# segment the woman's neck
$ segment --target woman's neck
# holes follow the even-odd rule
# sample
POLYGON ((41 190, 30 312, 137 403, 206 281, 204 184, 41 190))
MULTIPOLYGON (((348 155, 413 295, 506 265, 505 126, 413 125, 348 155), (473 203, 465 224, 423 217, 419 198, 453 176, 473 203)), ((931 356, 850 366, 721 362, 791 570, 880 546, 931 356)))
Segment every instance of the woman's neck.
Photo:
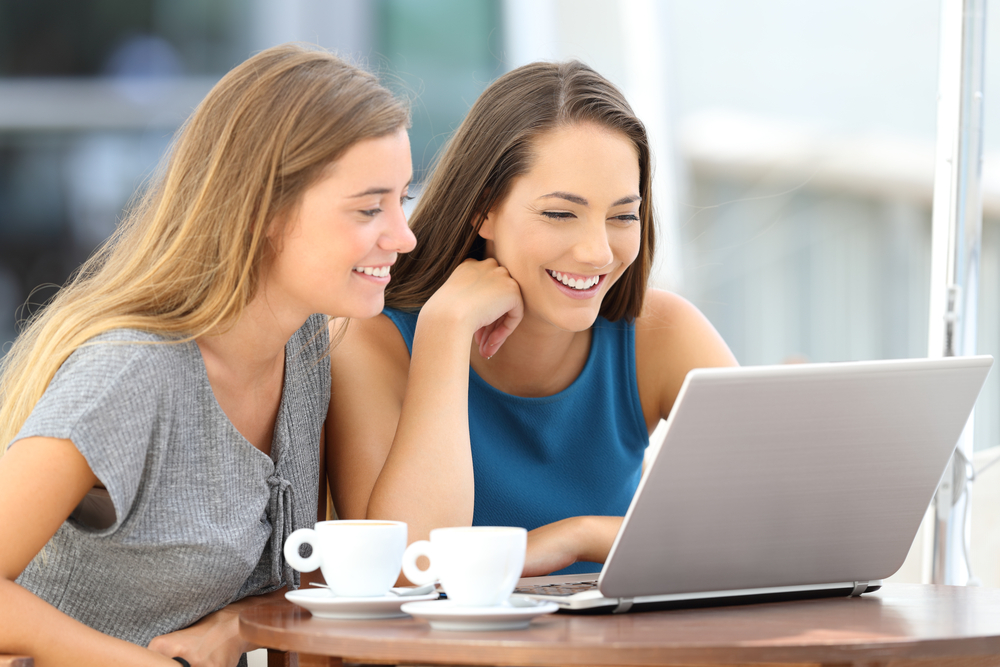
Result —
POLYGON ((296 329, 289 323, 282 326, 274 311, 266 307, 262 300, 254 299, 247 307, 234 325, 221 331, 200 337, 196 340, 203 359, 208 379, 217 402, 237 430, 252 444, 266 454, 270 455, 274 429, 284 384, 285 345, 296 329))
POLYGON ((477 345, 473 342, 471 346, 471 366, 482 379, 497 389, 516 396, 529 397, 550 396, 567 388, 581 374, 589 355, 592 329, 576 332, 560 330, 548 324, 535 322, 526 317, 504 343, 494 356, 488 360, 480 356, 477 345))
POLYGON ((261 377, 273 376, 276 367, 283 365, 285 345, 293 334, 305 322, 286 323, 266 302, 265 298, 255 297, 246 307, 236 322, 216 332, 211 332, 198 338, 197 342, 206 360, 210 357, 214 363, 225 368, 227 376, 240 377, 245 381, 252 382, 261 377))

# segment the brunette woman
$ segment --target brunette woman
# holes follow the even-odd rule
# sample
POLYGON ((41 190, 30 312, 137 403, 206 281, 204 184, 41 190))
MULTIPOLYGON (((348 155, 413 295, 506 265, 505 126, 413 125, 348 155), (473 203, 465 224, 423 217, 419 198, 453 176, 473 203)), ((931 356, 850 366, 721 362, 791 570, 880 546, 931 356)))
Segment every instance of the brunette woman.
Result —
POLYGON ((646 131, 620 92, 604 78, 580 62, 528 64, 505 75, 485 89, 445 150, 410 220, 418 245, 395 269, 384 315, 355 325, 333 355, 333 397, 328 441, 334 501, 340 516, 407 520, 412 540, 424 538, 432 527, 462 525, 516 525, 531 529, 525 575, 594 570, 606 557, 638 483, 650 431, 668 415, 687 372, 693 368, 736 364, 730 350, 703 315, 679 295, 647 287, 655 243, 651 156, 646 131))

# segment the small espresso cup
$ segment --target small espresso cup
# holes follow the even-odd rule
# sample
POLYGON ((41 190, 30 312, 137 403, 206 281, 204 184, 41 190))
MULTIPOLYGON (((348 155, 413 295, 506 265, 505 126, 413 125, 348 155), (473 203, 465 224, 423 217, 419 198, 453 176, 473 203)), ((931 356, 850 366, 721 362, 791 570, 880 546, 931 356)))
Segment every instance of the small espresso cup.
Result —
POLYGON ((477 526, 440 528, 430 531, 430 541, 422 540, 412 543, 405 551, 402 565, 405 576, 413 583, 419 585, 439 580, 449 599, 459 606, 481 607, 499 605, 509 598, 521 576, 525 560, 527 532, 524 528, 477 526), (417 559, 424 555, 431 563, 425 571, 417 567, 417 559))
POLYGON ((327 585, 335 595, 349 597, 375 597, 385 595, 395 583, 400 572, 401 560, 407 544, 407 524, 403 522, 374 520, 338 520, 317 522, 314 529, 300 529, 291 533, 284 544, 284 556, 290 565, 301 572, 310 572, 320 568, 327 585), (304 543, 312 547, 312 554, 306 559, 298 551, 304 543))

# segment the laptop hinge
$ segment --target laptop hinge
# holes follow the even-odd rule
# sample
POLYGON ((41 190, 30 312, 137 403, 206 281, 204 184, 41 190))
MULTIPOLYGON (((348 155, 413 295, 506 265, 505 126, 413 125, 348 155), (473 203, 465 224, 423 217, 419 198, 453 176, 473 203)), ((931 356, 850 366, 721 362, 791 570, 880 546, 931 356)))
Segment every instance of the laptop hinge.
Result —
POLYGON ((870 582, 866 581, 856 581, 852 591, 849 597, 855 597, 860 596, 867 588, 870 582))
POLYGON ((620 613, 624 613, 628 611, 632 607, 634 602, 634 598, 621 598, 618 605, 615 608, 612 613, 616 614, 620 613))

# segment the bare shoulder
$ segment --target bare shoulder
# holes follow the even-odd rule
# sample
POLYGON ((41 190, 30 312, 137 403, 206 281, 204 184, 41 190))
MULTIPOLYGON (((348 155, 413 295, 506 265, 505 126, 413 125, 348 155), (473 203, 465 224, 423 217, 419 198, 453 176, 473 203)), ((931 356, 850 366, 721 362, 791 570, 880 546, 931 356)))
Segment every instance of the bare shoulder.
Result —
POLYGON ((331 355, 332 365, 342 368, 362 366, 369 371, 380 369, 384 371, 400 370, 405 374, 408 370, 410 355, 403 337, 393 322, 383 313, 372 318, 361 320, 334 320, 330 321, 331 355))
POLYGON ((686 326, 697 324, 697 320, 705 320, 704 316, 691 302, 677 294, 659 289, 649 289, 646 294, 642 312, 636 320, 636 331, 650 332, 652 335, 678 333, 686 326))
POLYGON ((387 316, 381 314, 369 319, 331 322, 331 406, 328 416, 349 422, 359 415, 358 409, 363 407, 366 414, 374 410, 398 409, 405 392, 410 360, 408 348, 400 332, 387 316), (355 390, 360 386, 366 388, 362 393, 355 390))
POLYGON ((637 378, 644 410, 648 421, 654 423, 668 413, 687 373, 694 368, 738 365, 728 346, 703 313, 689 301, 676 294, 651 288, 646 295, 643 311, 636 320, 636 344, 637 378))
POLYGON ((643 357, 674 356, 678 353, 694 353, 698 355, 721 355, 722 365, 731 365, 735 362, 728 347, 708 320, 690 301, 674 293, 651 288, 647 293, 642 313, 636 320, 637 350, 642 349, 643 357))

